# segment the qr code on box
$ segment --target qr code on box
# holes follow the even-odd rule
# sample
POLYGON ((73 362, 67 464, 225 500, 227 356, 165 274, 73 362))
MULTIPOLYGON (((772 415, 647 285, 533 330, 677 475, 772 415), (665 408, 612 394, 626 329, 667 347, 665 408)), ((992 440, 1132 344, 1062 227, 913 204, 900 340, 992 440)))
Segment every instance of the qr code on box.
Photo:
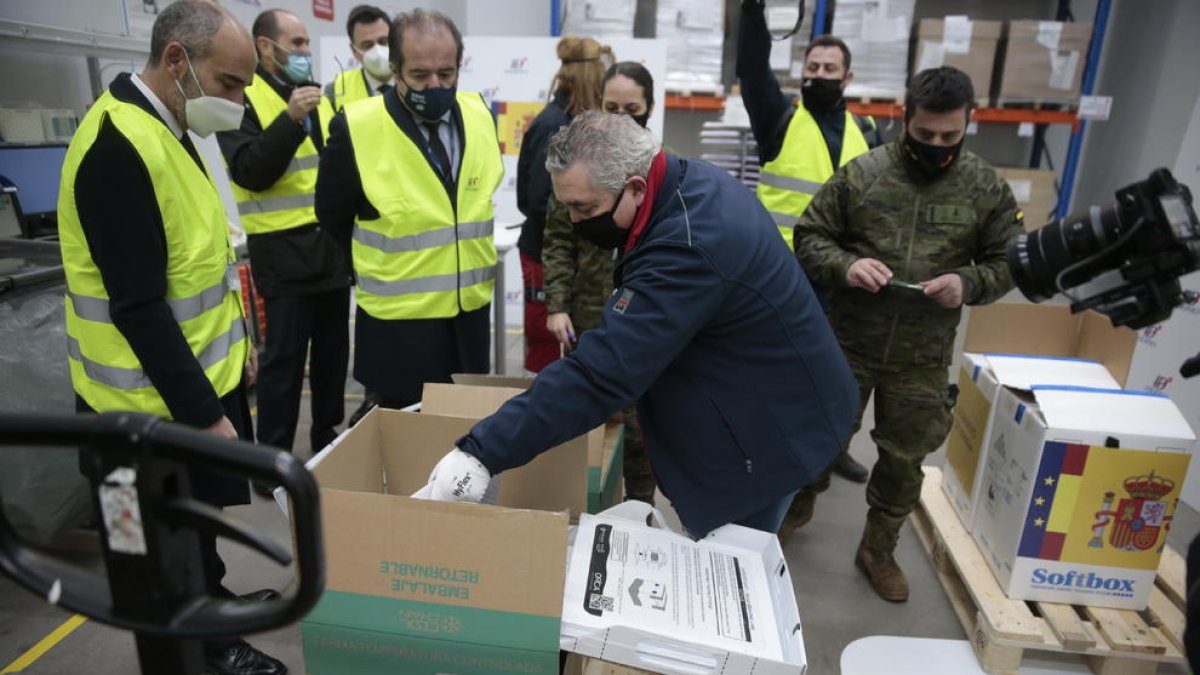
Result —
POLYGON ((592 610, 613 612, 615 609, 614 598, 610 596, 605 596, 594 593, 589 596, 588 608, 592 610))

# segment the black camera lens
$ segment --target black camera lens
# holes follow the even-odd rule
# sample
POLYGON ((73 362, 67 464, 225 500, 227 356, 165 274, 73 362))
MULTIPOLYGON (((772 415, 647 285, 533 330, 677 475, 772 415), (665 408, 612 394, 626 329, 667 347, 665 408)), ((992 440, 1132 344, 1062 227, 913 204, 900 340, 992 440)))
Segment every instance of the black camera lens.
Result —
POLYGON ((1086 211, 1078 212, 1020 236, 1008 247, 1007 258, 1015 283, 1025 296, 1035 302, 1041 302, 1074 285, 1072 279, 1085 276, 1086 266, 1073 270, 1059 279, 1063 271, 1103 250, 1120 236, 1121 222, 1116 205, 1105 207, 1092 207, 1086 211))

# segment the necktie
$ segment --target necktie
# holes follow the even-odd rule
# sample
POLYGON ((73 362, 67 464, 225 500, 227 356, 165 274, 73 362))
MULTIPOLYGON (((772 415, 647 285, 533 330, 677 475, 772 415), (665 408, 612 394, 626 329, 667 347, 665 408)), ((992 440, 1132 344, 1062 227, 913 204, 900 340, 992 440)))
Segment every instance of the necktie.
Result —
POLYGON ((439 135, 439 121, 433 121, 431 122, 422 122, 429 132, 429 144, 433 155, 434 161, 442 177, 444 183, 448 185, 452 184, 452 180, 451 165, 448 153, 439 135))

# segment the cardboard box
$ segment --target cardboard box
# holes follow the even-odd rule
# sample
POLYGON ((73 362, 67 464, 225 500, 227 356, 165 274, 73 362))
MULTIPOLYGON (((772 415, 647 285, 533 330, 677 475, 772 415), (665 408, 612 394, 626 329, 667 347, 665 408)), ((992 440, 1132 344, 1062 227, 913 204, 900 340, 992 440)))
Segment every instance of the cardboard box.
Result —
POLYGON ((452 383, 457 384, 479 386, 489 386, 519 389, 528 389, 532 384, 535 378, 526 376, 511 376, 491 374, 457 373, 451 375, 452 383))
POLYGON ((1001 176, 1009 183, 1018 204, 1025 214, 1024 225, 1026 231, 1031 231, 1039 228, 1054 219, 1058 203, 1058 191, 1056 185, 1056 173, 1052 171, 1025 168, 995 167, 1001 176))
POLYGON ((946 457, 943 473, 943 490, 966 527, 970 529, 979 497, 983 458, 991 443, 995 417, 995 401, 1005 385, 1028 390, 1032 384, 1078 384, 1084 386, 1119 387, 1124 384, 1137 340, 1137 334, 1127 328, 1113 328, 1106 318, 1096 313, 1071 314, 1067 306, 1018 303, 998 303, 971 308, 964 341, 964 354, 956 382, 959 390, 952 426, 946 441, 946 457), (1024 355, 1042 358, 988 358, 1000 354, 1024 355), (999 373, 991 366, 994 360, 1002 366, 999 373))
POLYGON ((916 34, 912 72, 916 73, 929 68, 952 66, 966 73, 971 79, 979 107, 986 107, 991 90, 998 48, 1004 24, 999 21, 971 21, 967 16, 948 16, 943 19, 923 19, 919 21, 916 34))
MULTIPOLYGON (((586 477, 586 497, 575 503, 571 510, 573 517, 583 513, 596 513, 619 502, 622 497, 624 424, 605 424, 563 446, 578 442, 586 447, 587 462, 586 477)), ((505 378, 492 378, 484 379, 490 384, 480 385, 426 383, 423 391, 421 411, 437 414, 460 416, 478 420, 492 414, 511 398, 524 390, 500 386, 505 378)), ((545 508, 541 505, 528 504, 523 508, 545 508)))
POLYGON ((1092 25, 1086 22, 1010 21, 1006 23, 1006 35, 1001 72, 996 95, 998 105, 1009 103, 1036 103, 1043 102, 1073 104, 1077 103, 1091 39, 1092 25))
MULTIPOLYGON (((406 497, 425 483, 434 464, 472 424, 470 419, 376 409, 307 463, 319 485, 326 546, 327 584, 321 600, 300 625, 307 669, 311 673, 521 673, 556 673, 568 519, 565 513, 418 500, 406 497)), ((565 475, 582 475, 586 454, 578 451, 573 473, 560 475, 553 462, 541 462, 570 452, 551 451, 525 466, 506 472, 498 503, 504 507, 545 500, 565 475), (532 498, 518 493, 517 486, 542 486, 532 498)))
POLYGON ((1064 386, 1035 386, 1030 394, 1005 387, 997 397, 994 439, 986 454, 972 533, 999 583, 1011 598, 1140 610, 1148 604, 1167 530, 1177 507, 1195 439, 1187 420, 1167 396, 1145 392, 1064 386))
POLYGON ((847 87, 845 94, 850 100, 856 98, 903 101, 908 75, 909 53, 914 13, 916 4, 915 0, 839 0, 834 14, 831 33, 844 40, 852 56, 853 79, 847 87))
POLYGON ((599 515, 582 517, 571 549, 563 601, 561 644, 567 651, 653 672, 674 674, 777 675, 803 673, 807 666, 796 597, 777 537, 771 534, 734 525, 723 526, 700 541, 661 528, 662 515, 642 502, 626 502, 599 515), (661 525, 647 526, 647 513, 661 525))

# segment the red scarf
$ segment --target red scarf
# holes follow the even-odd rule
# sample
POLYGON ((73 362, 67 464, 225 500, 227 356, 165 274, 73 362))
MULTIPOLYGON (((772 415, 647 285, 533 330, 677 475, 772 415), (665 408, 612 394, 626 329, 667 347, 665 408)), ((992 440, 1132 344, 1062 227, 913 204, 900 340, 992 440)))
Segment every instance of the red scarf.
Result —
POLYGON ((624 253, 629 253, 635 246, 647 227, 658 190, 662 183, 666 173, 666 162, 667 156, 664 150, 660 150, 653 159, 646 179, 647 187, 642 206, 635 216, 629 237, 625 245, 624 253))

